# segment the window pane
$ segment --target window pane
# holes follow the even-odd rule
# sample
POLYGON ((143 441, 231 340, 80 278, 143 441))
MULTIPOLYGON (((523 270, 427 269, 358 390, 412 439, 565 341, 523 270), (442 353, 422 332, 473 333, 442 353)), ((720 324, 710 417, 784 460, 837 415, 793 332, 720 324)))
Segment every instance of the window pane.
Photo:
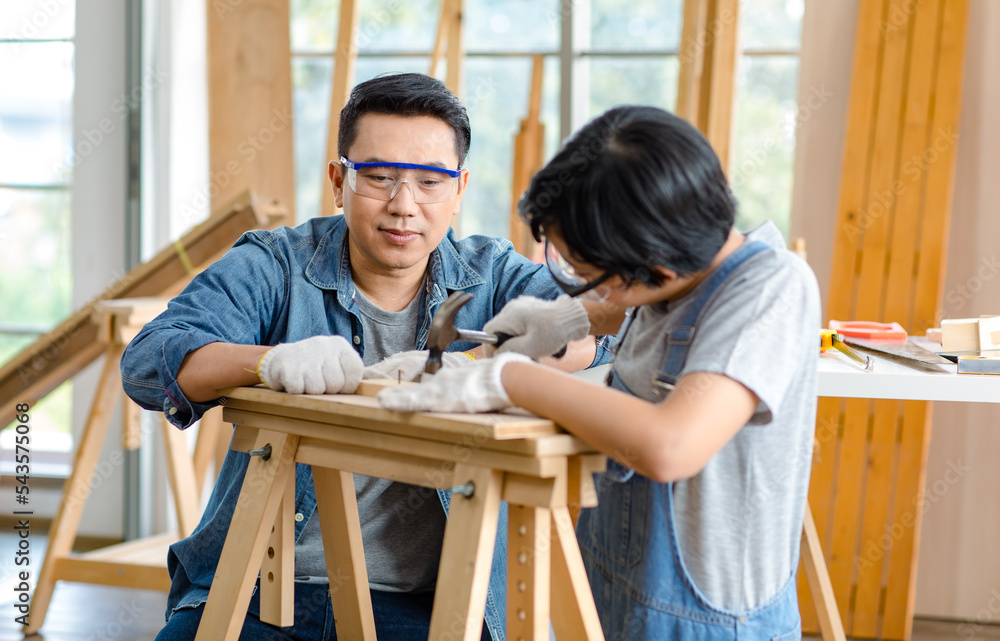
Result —
POLYGON ((599 50, 643 51, 656 50, 676 50, 680 39, 683 13, 683 0, 591 0, 591 48, 599 50))
POLYGON ((339 3, 328 0, 290 0, 290 44, 292 52, 334 51, 339 21, 339 3))
POLYGON ((46 43, 4 43, 0 47, 0 95, 0 184, 19 184, 42 185, 66 183, 71 175, 72 101, 74 86, 73 63, 73 45, 69 43, 46 43))
POLYGON ((561 23, 560 10, 560 0, 466 0, 464 8, 465 48, 470 51, 539 52, 555 52, 559 48, 561 23))
MULTIPOLYGON (((469 185, 462 202, 462 213, 458 220, 460 236, 479 234, 508 237, 511 200, 514 136, 520 129, 520 121, 527 117, 532 63, 530 58, 499 58, 477 57, 466 61, 466 94, 464 100, 469 112, 472 129, 472 142, 467 163, 470 172, 469 185)), ((547 142, 559 141, 558 96, 560 82, 557 59, 553 57, 545 63, 541 116, 547 142)))
POLYGON ((745 56, 740 59, 738 95, 736 102, 735 147, 733 160, 729 173, 734 192, 739 202, 738 227, 745 231, 768 219, 773 220, 787 237, 791 205, 796 119, 801 117, 796 101, 797 92, 798 58, 794 56, 771 56, 763 57, 745 56))
POLYGON ((585 59, 583 64, 589 68, 590 117, 594 117, 614 106, 625 104, 642 104, 655 106, 671 111, 675 110, 678 78, 678 60, 676 56, 640 57, 595 57, 585 59))
POLYGON ((326 186, 325 175, 327 134, 329 122, 333 61, 329 58, 308 57, 292 59, 295 169, 296 177, 296 220, 302 222, 319 214, 322 191, 326 186))
POLYGON ((20 40, 25 39, 69 39, 75 36, 75 2, 64 0, 4 0, 3 9, 0 13, 0 39, 20 40))
POLYGON ((756 0, 752 3, 742 3, 740 13, 741 27, 740 36, 742 49, 786 49, 799 50, 801 35, 801 20, 804 9, 804 0, 756 0))

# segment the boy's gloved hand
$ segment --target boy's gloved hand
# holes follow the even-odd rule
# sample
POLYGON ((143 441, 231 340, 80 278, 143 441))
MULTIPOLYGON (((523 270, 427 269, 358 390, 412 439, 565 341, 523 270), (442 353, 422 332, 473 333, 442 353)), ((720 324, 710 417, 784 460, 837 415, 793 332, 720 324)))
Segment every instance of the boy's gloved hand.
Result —
MULTIPOLYGON (((364 369, 363 379, 386 379, 406 381, 417 381, 423 371, 429 354, 429 350, 415 350, 398 353, 364 369)), ((456 368, 474 363, 473 359, 460 352, 444 352, 442 356, 442 368, 456 368)))
POLYGON ((361 357, 342 336, 315 336, 310 338, 292 343, 280 344, 265 353, 258 366, 257 373, 262 382, 270 388, 296 394, 331 394, 355 392, 361 380, 364 367, 361 357))
POLYGON ((496 411, 513 406, 501 381, 501 373, 504 366, 512 362, 532 362, 529 358, 521 354, 507 353, 488 359, 478 360, 464 367, 439 370, 430 381, 414 386, 402 386, 386 388, 378 392, 377 399, 382 408, 412 412, 419 411, 458 412, 470 413, 496 411))
POLYGON ((528 296, 521 296, 511 301, 491 320, 485 324, 483 331, 490 333, 504 333, 513 335, 498 348, 484 344, 486 354, 514 352, 525 354, 536 359, 554 355, 566 346, 568 342, 585 338, 590 332, 590 323, 586 309, 580 302, 565 294, 554 300, 549 301, 528 296))

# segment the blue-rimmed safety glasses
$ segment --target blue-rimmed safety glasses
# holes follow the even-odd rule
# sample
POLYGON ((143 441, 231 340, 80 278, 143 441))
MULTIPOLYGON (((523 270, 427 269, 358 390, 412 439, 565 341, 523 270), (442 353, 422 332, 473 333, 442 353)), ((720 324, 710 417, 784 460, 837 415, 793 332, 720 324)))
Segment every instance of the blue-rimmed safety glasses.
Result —
POLYGON ((463 170, 452 170, 438 167, 416 164, 383 162, 357 163, 341 157, 340 162, 347 170, 347 181, 353 191, 359 195, 379 200, 388 201, 395 197, 402 184, 408 185, 415 203, 428 204, 448 201, 457 194, 460 180, 463 170))
POLYGON ((574 268, 546 238, 544 242, 544 253, 546 266, 558 286, 568 295, 598 302, 602 302, 607 299, 611 291, 610 287, 604 284, 608 280, 615 274, 607 272, 592 280, 588 281, 577 274, 574 268))

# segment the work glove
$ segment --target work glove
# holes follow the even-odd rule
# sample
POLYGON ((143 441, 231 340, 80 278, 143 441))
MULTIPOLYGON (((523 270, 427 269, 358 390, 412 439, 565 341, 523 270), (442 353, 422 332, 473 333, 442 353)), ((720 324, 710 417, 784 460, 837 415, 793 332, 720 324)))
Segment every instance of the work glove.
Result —
POLYGON ((265 353, 259 363, 257 371, 260 380, 270 389, 286 391, 295 394, 324 394, 354 393, 361 381, 364 368, 362 359, 350 344, 342 336, 315 336, 310 338, 292 343, 280 344, 265 353))
POLYGON ((415 385, 389 387, 378 392, 377 399, 381 406, 388 409, 411 412, 420 411, 455 412, 471 413, 497 411, 513 406, 501 381, 501 373, 504 366, 513 362, 532 362, 528 357, 517 353, 505 353, 492 358, 478 360, 461 368, 443 369, 437 372, 430 381, 415 385))
MULTIPOLYGON (((406 381, 415 381, 419 379, 423 371, 429 354, 429 350, 416 350, 398 353, 364 369, 363 379, 386 379, 406 381)), ((473 359, 461 352, 443 352, 442 357, 442 368, 457 368, 473 363, 473 359)))
POLYGON ((566 346, 568 342, 585 338, 590 332, 590 321, 586 310, 580 302, 565 294, 554 300, 544 300, 528 296, 520 296, 511 301, 491 320, 484 326, 483 331, 494 334, 503 333, 513 336, 498 347, 483 345, 487 356, 497 353, 517 352, 537 359, 554 355, 566 346))

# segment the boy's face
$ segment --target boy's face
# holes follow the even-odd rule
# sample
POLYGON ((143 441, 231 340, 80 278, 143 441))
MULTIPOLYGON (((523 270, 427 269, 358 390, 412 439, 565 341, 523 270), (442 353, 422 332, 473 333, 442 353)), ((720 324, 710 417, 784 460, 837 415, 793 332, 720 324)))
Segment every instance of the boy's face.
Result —
MULTIPOLYGON (((424 271, 429 255, 448 232, 452 215, 458 215, 468 176, 465 171, 459 179, 457 193, 445 202, 417 204, 408 183, 400 184, 392 199, 384 200, 358 195, 350 186, 339 162, 331 161, 329 171, 337 206, 342 207, 349 232, 349 244, 352 270, 363 270, 382 274, 397 273, 401 270, 424 271)), ((355 163, 388 162, 437 166, 453 170, 458 167, 454 130, 444 121, 429 116, 404 116, 368 113, 358 120, 358 135, 345 158, 355 163)))
MULTIPOLYGON (((606 300, 622 308, 634 307, 677 299, 692 289, 697 282, 689 277, 680 277, 672 270, 660 268, 660 272, 666 280, 659 286, 653 288, 636 281, 627 286, 625 280, 616 274, 601 284, 608 294, 606 300)), ((554 230, 546 229, 546 237, 565 260, 572 266, 575 273, 583 280, 592 281, 601 277, 605 272, 597 267, 574 259, 560 234, 554 230)))

